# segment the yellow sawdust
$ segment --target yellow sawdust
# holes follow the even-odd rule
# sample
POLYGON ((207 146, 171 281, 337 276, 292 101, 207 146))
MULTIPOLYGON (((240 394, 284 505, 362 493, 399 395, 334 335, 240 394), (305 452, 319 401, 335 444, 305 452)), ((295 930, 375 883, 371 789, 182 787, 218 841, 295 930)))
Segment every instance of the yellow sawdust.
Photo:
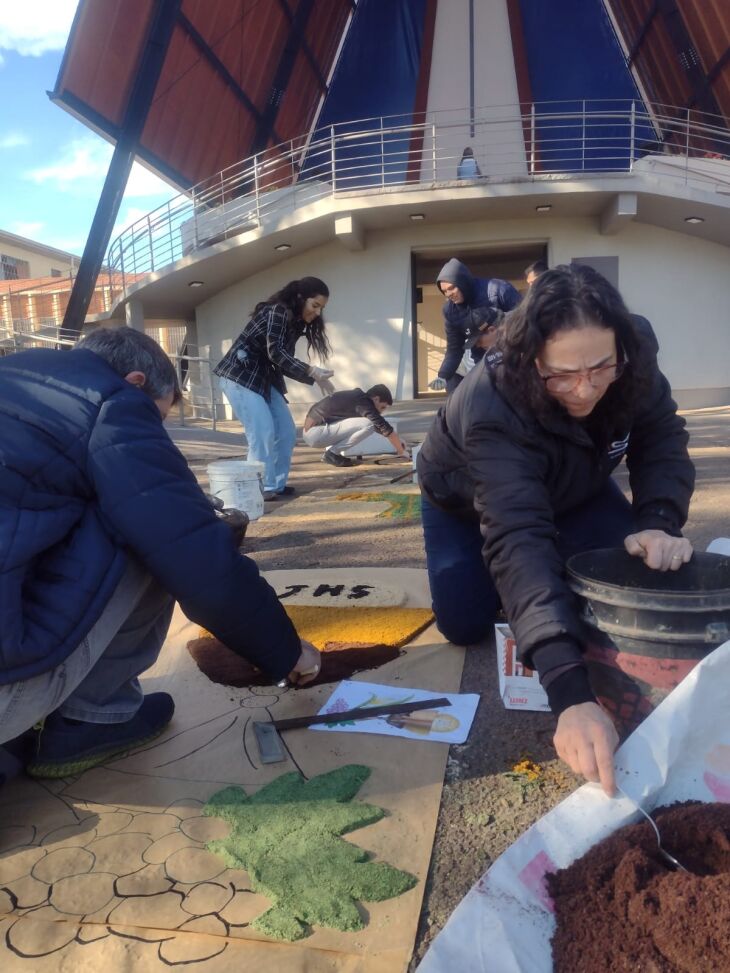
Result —
MULTIPOLYGON (((285 606, 286 611, 301 638, 311 642, 321 650, 334 643, 382 644, 397 647, 405 645, 433 620, 433 613, 429 608, 285 606)), ((200 637, 206 637, 210 634, 201 628, 200 637)))
POLYGON ((328 643, 357 642, 369 644, 382 644, 398 647, 404 645, 432 621, 434 613, 428 608, 376 607, 351 608, 347 607, 287 606, 286 610, 300 636, 322 650, 328 643))
POLYGON ((528 758, 524 758, 512 767, 512 773, 523 777, 528 781, 534 781, 541 775, 542 771, 540 765, 528 758))

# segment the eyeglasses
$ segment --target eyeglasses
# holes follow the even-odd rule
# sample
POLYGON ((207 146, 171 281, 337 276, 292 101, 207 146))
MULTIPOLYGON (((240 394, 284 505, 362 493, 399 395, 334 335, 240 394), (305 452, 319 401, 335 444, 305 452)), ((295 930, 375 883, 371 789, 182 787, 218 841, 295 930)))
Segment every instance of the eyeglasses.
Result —
POLYGON ((574 391, 585 378, 593 388, 604 388, 618 379, 624 372, 628 363, 625 359, 619 362, 571 373, 544 375, 539 375, 549 392, 568 393, 574 391))

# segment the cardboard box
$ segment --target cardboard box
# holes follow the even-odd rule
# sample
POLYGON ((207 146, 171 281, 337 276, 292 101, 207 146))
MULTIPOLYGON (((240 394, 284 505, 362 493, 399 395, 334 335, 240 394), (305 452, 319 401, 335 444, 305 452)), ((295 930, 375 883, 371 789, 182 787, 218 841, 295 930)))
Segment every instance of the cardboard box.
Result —
POLYGON ((496 624, 495 631, 499 680, 499 691, 505 708, 546 712, 550 712, 547 695, 540 684, 537 672, 523 665, 518 661, 516 642, 508 624, 496 624))

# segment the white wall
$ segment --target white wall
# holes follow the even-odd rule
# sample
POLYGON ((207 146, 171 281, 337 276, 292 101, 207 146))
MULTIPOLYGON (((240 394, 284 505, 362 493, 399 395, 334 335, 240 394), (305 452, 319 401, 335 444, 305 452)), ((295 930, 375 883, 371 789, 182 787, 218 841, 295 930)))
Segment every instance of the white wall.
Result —
MULTIPOLYGON (((477 124, 473 135, 468 125, 456 124, 438 139, 436 176, 439 180, 455 178, 457 165, 464 147, 471 145, 483 175, 499 175, 509 161, 514 174, 516 161, 524 151, 523 131, 519 123, 501 121, 508 117, 514 119, 515 107, 519 101, 506 0, 474 0, 474 104, 477 124)), ((440 126, 451 117, 462 121, 468 114, 470 99, 469 42, 469 6, 467 0, 438 0, 427 106, 429 117, 435 112, 440 126)), ((424 169, 430 169, 431 141, 427 133, 424 146, 424 169)))
MULTIPOLYGON (((373 234, 373 239, 367 250, 355 253, 346 250, 338 243, 332 243, 280 264, 276 268, 256 275, 221 293, 196 309, 200 345, 210 345, 211 359, 220 357, 243 327, 252 308, 290 280, 309 275, 321 277, 327 284, 331 295, 325 314, 327 330, 334 352, 329 365, 336 370, 334 381, 338 388, 366 387, 381 381, 396 391, 404 315, 410 316, 410 247, 403 235, 373 234)), ((313 402, 320 396, 319 389, 288 379, 289 399, 293 402, 313 402)), ((406 370, 405 398, 412 396, 412 368, 406 370)), ((297 355, 306 361, 306 341, 297 346, 297 355)), ((409 339, 406 354, 410 364, 411 345, 409 339)))
MULTIPOLYGON (((727 322, 730 293, 728 248, 654 227, 631 223, 617 236, 600 236, 595 218, 556 219, 534 218, 528 219, 415 226, 367 234, 366 250, 351 253, 335 242, 314 249, 224 291, 198 308, 198 332, 201 345, 211 345, 211 357, 219 357, 238 333, 252 307, 289 280, 309 274, 323 277, 332 292, 325 316, 334 351, 335 384, 341 389, 382 381, 396 391, 401 353, 405 379, 402 398, 412 396, 412 346, 409 334, 403 334, 403 321, 410 330, 410 263, 412 250, 436 249, 445 255, 453 250, 521 241, 547 241, 550 265, 570 261, 571 257, 619 256, 619 286, 631 310, 646 316, 653 324, 661 346, 660 363, 675 390, 730 388, 730 328, 727 322)), ((317 395, 307 386, 291 381, 288 386, 292 403, 313 401, 317 395)))

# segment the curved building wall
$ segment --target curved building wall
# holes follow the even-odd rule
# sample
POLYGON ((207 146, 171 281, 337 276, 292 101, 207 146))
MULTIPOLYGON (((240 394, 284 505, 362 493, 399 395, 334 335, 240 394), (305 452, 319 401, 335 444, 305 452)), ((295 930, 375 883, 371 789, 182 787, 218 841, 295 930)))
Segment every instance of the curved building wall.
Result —
MULTIPOLYGON (((520 242, 547 246, 550 265, 594 258, 617 258, 618 284, 631 310, 646 316, 653 324, 661 346, 660 362, 681 404, 685 407, 730 403, 730 386, 727 363, 730 359, 730 331, 727 327, 727 308, 730 304, 730 280, 727 247, 677 233, 636 223, 612 237, 598 235, 594 218, 474 221, 368 232, 364 251, 350 252, 334 241, 242 281, 199 306, 197 316, 199 342, 217 360, 238 333, 253 305, 289 280, 309 274, 323 277, 332 292, 326 315, 334 352, 335 383, 340 389, 382 381, 405 398, 413 396, 413 348, 410 336, 412 307, 411 264, 412 253, 493 252, 520 242)), ((308 386, 289 382, 291 403, 309 403, 317 396, 308 386)))

